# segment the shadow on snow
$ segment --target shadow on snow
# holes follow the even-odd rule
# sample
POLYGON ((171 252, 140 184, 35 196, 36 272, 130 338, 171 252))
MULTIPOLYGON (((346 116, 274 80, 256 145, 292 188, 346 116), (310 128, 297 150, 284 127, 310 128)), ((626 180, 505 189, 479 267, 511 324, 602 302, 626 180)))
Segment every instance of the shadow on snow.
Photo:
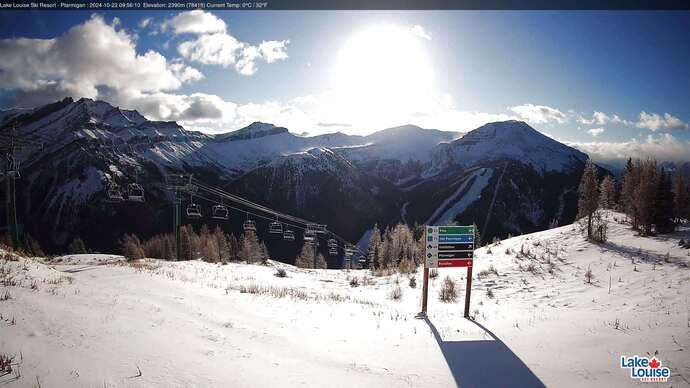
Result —
POLYGON ((431 330, 454 377, 457 386, 463 388, 482 387, 486 388, 515 386, 524 387, 545 387, 544 383, 497 337, 490 331, 477 322, 470 320, 492 338, 488 340, 444 341, 435 326, 428 318, 424 318, 431 330))

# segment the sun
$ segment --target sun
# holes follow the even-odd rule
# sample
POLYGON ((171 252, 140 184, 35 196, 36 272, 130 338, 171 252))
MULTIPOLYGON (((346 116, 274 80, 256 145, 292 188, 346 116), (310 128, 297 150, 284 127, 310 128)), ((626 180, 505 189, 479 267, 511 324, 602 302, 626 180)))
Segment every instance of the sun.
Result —
POLYGON ((333 73, 333 88, 338 96, 343 107, 356 110, 358 115, 374 120, 386 114, 424 110, 425 105, 429 104, 433 95, 433 67, 424 44, 429 42, 410 29, 391 24, 385 24, 366 28, 354 34, 338 51, 333 73))

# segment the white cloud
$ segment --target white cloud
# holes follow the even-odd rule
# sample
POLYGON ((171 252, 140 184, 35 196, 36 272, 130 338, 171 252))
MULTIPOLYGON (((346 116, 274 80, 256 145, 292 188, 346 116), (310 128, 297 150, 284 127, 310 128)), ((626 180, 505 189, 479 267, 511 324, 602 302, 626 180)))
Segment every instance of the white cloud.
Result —
POLYGON ((169 65, 170 69, 180 81, 184 83, 197 81, 203 79, 204 75, 196 69, 185 65, 181 62, 174 62, 169 65))
POLYGON ((227 27, 224 21, 211 13, 206 12, 202 10, 194 10, 192 11, 182 12, 174 17, 163 22, 161 27, 165 31, 171 30, 176 34, 182 34, 186 33, 197 34, 222 33, 226 32, 227 27))
POLYGON ((629 121, 622 118, 615 114, 608 114, 599 111, 595 111, 592 115, 591 119, 581 116, 578 117, 577 121, 582 124, 589 125, 599 125, 616 124, 620 124, 628 126, 634 124, 629 121))
POLYGON ((151 24, 152 26, 153 19, 152 17, 148 17, 139 21, 138 26, 142 29, 149 27, 151 24))
POLYGON ((639 116, 639 120, 637 124, 638 127, 654 131, 661 129, 687 129, 689 128, 688 124, 676 117, 666 112, 663 116, 655 113, 649 113, 642 111, 639 116))
POLYGON ((423 27, 419 25, 416 25, 411 28, 411 32, 415 35, 419 37, 427 40, 431 40, 432 38, 430 34, 423 27))
POLYGON ((534 124, 557 123, 562 124, 567 122, 568 118, 567 114, 555 108, 543 105, 525 104, 524 105, 509 107, 509 110, 517 114, 521 118, 534 124))
POLYGON ((289 44, 289 40, 284 40, 280 41, 263 41, 259 46, 259 50, 262 56, 268 64, 279 60, 283 60, 288 58, 287 51, 287 44, 289 44))
POLYGON ((135 46, 135 38, 117 27, 117 23, 109 24, 100 16, 93 15, 90 19, 68 30, 64 35, 51 39, 35 39, 17 38, 0 40, 0 88, 18 90, 17 100, 29 104, 45 103, 49 101, 40 101, 42 95, 53 99, 58 96, 72 96, 97 98, 102 88, 120 92, 130 89, 142 92, 170 91, 179 88, 183 83, 199 79, 202 75, 199 71, 182 64, 171 64, 160 53, 150 50, 142 54, 137 54, 135 46))
POLYGON ((246 75, 253 75, 257 70, 256 65, 259 60, 270 63, 288 58, 287 47, 289 40, 271 41, 264 41, 257 46, 242 42, 227 32, 224 22, 218 19, 223 24, 222 28, 209 28, 205 30, 200 27, 194 27, 193 20, 208 19, 212 18, 217 19, 214 15, 200 11, 193 11, 180 14, 166 23, 172 25, 174 21, 183 15, 182 22, 178 21, 175 25, 180 24, 184 32, 194 32, 200 34, 195 38, 178 44, 178 51, 183 58, 207 65, 216 65, 224 67, 231 67, 241 74, 246 75))
POLYGON ((588 130, 587 133, 588 133, 594 137, 596 137, 604 132, 606 130, 602 127, 597 127, 599 128, 593 128, 588 130))
POLYGON ((635 158, 641 158, 652 157, 662 161, 686 161, 690 160, 690 141, 684 141, 675 137, 670 134, 661 134, 657 136, 648 136, 646 139, 640 140, 634 138, 625 142, 595 142, 569 143, 569 145, 589 154, 596 161, 614 163, 625 160, 630 157, 635 158))

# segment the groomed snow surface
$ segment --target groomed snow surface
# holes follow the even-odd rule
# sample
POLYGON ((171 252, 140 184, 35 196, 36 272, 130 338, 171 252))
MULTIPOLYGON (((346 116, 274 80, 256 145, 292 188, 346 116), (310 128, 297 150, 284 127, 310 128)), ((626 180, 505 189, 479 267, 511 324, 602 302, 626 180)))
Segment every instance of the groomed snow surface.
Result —
POLYGON ((15 371, 0 378, 0 385, 15 387, 113 387, 535 387, 617 387, 645 385, 630 379, 628 370, 619 368, 620 356, 658 354, 663 364, 671 368, 672 379, 656 386, 690 386, 689 251, 678 246, 678 240, 690 238, 690 229, 683 229, 670 236, 644 238, 634 236, 620 214, 610 214, 610 242, 598 246, 585 241, 577 224, 505 240, 476 251, 471 311, 475 321, 462 318, 466 269, 438 269, 439 276, 431 281, 428 320, 414 318, 420 309, 421 268, 416 276, 417 287, 412 289, 406 275, 374 276, 368 271, 304 270, 272 261, 268 266, 240 264, 217 265, 201 262, 165 262, 149 260, 129 264, 111 255, 86 255, 47 259, 19 257, 0 259, 0 296, 9 295, 0 302, 0 354, 14 356, 15 371), (455 303, 441 303, 437 295, 446 275, 457 281, 460 294, 455 303), (397 280, 403 295, 400 300, 390 299, 397 280), (275 277, 277 267, 285 269, 287 277, 275 277), (589 268, 594 276, 589 284, 584 275, 589 268), (359 287, 350 287, 351 277, 358 277, 359 287))

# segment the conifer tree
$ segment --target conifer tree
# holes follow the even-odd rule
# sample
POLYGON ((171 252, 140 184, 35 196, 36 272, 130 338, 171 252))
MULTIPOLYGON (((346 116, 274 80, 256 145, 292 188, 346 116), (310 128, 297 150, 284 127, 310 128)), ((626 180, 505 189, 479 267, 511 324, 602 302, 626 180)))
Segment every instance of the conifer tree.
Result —
POLYGON ((376 269, 380 267, 380 249, 382 240, 380 231, 376 223, 372 229, 372 234, 369 241, 368 251, 369 259, 372 267, 376 269))
POLYGON ((626 164, 621 191, 620 199, 622 210, 630 217, 633 230, 638 230, 639 226, 639 218, 638 211, 635 199, 635 191, 639 184, 640 180, 641 166, 639 161, 632 162, 634 161, 629 158, 626 164))
POLYGON ((84 254, 88 253, 87 250, 86 246, 84 242, 81 238, 76 238, 68 245, 68 250, 70 254, 84 254))
POLYGON ((296 257, 295 262, 295 266, 301 268, 312 268, 314 263, 314 250, 313 246, 307 243, 303 243, 300 254, 296 257))
POLYGON ((600 185, 600 191, 599 204, 600 208, 606 209, 610 209, 614 208, 615 202, 615 182, 613 178, 607 175, 605 176, 600 185))
POLYGON ((686 183, 682 175, 678 175, 674 182, 673 192, 674 196, 675 217, 681 219, 690 220, 690 192, 686 183))
POLYGON ((674 215, 674 204, 671 179, 669 175, 662 169, 657 180, 656 194, 654 200, 654 221, 656 228, 656 232, 665 234, 673 232, 675 228, 674 215))
POLYGON ((596 168, 590 158, 586 164, 581 180, 579 188, 578 217, 580 218, 587 217, 587 235, 590 240, 593 236, 593 232, 592 223, 594 212, 598 209, 599 193, 596 168))
POLYGON ((321 253, 319 253, 316 258, 316 268, 319 269, 327 269, 327 263, 324 257, 321 253))
POLYGON ((652 226, 654 222, 654 207, 655 197, 657 190, 659 175, 656 161, 652 159, 648 159, 640 164, 639 180, 634 191, 634 203, 639 221, 639 228, 641 235, 648 235, 652 233, 652 226))

